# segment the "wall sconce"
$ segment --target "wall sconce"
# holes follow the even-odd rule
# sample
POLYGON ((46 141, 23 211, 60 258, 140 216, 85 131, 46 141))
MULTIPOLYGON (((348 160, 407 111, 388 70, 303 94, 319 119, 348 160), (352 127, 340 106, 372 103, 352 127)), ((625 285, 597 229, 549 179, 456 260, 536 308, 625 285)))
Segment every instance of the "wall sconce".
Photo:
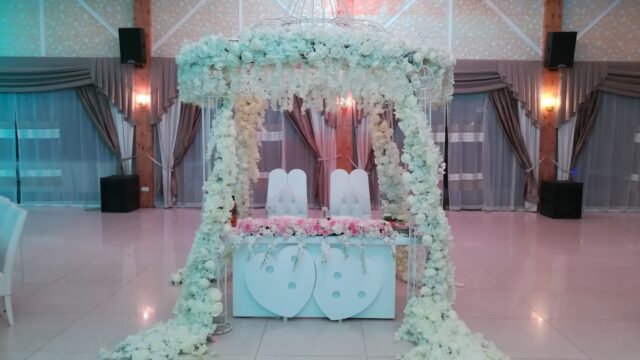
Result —
POLYGON ((552 96, 543 96, 542 101, 542 105, 548 112, 554 111, 555 108, 558 104, 558 99, 552 96))
POLYGON ((137 93, 135 99, 136 103, 138 106, 145 107, 149 105, 150 103, 150 96, 149 94, 141 93, 137 93))

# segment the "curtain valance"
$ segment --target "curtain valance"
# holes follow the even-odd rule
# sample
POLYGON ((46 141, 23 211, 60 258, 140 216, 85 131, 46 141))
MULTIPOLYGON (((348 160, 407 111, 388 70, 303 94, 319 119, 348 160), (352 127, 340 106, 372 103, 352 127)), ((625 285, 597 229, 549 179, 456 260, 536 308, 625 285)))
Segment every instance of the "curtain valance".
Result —
POLYGON ((610 68, 606 77, 602 83, 598 87, 598 89, 604 91, 619 95, 640 98, 640 64, 634 69, 617 69, 614 67, 610 68))
POLYGON ((126 119, 130 120, 133 102, 132 98, 133 88, 133 65, 127 64, 121 64, 119 58, 61 58, 39 57, 30 58, 10 57, 2 57, 0 61, 0 92, 37 92, 58 90, 83 86, 93 84, 122 112, 126 119))
POLYGON ((93 83, 90 67, 82 66, 64 66, 62 67, 9 67, 11 68, 0 67, 0 92, 13 92, 17 93, 28 92, 35 92, 59 90, 74 87, 87 85, 93 83))
POLYGON ((614 94, 635 97, 640 97, 640 63, 612 62, 576 62, 572 68, 562 70, 560 86, 560 97, 561 101, 558 122, 564 122, 569 121, 574 114, 579 110, 579 106, 587 100, 590 94, 596 90, 600 90, 614 94))
POLYGON ((160 121, 162 117, 175 102, 178 97, 177 66, 174 58, 154 57, 151 63, 150 74, 151 122, 154 124, 160 121))
POLYGON ((473 60, 459 60, 456 64, 454 70, 454 94, 467 94, 491 91, 507 87, 512 91, 519 102, 523 104, 528 117, 537 123, 539 119, 539 94, 541 90, 543 67, 540 61, 473 60))
POLYGON ((498 71, 498 62, 493 60, 458 60, 454 68, 454 94, 467 94, 485 92, 502 88, 507 86, 502 80, 502 78, 498 71))

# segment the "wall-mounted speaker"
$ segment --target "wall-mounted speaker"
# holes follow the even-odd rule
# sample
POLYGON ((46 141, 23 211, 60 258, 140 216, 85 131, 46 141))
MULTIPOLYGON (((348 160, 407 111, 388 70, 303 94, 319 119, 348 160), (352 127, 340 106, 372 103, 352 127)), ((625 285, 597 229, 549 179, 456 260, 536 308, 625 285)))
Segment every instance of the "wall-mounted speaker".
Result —
POLYGON ((145 34, 143 28, 118 28, 119 35, 120 55, 121 63, 127 63, 139 65, 143 65, 146 64, 146 53, 145 34))
POLYGON ((572 67, 573 65, 576 41, 577 36, 577 32, 549 32, 547 34, 544 65, 546 68, 555 69, 566 67, 572 67))

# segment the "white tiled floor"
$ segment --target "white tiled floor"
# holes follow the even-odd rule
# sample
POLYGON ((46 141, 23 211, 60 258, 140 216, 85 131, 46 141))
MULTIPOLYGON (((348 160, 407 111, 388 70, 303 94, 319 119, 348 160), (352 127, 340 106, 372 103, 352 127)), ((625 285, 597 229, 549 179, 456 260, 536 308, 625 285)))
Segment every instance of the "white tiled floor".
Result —
MULTIPOLYGON (((481 332, 507 354, 517 359, 546 359, 639 360, 640 354, 640 214, 588 214, 580 221, 553 220, 528 213, 453 212, 448 214, 455 237, 453 254, 458 281, 466 285, 459 290, 455 308, 472 329, 481 332)), ((14 290, 15 326, 9 328, 4 317, 0 317, 0 359, 61 360, 95 359, 97 350, 102 346, 110 347, 127 336, 158 321, 168 319, 179 290, 168 285, 168 276, 183 264, 199 222, 199 211, 187 209, 159 210, 141 210, 128 214, 105 214, 74 209, 31 208, 17 257, 14 290)), ((338 323, 316 319, 292 319, 285 323, 275 319, 233 319, 234 331, 220 337, 214 346, 221 360, 329 359, 333 360, 390 359, 410 347, 391 341, 399 321, 351 320, 338 323)))

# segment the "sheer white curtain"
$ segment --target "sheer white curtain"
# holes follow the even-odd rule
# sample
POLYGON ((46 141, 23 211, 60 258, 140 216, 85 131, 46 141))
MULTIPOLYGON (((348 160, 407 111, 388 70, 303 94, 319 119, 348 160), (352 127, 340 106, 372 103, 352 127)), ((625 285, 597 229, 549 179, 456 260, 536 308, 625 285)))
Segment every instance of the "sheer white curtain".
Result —
MULTIPOLYGON (((265 114, 265 131, 259 134, 259 142, 261 140, 259 169, 261 173, 260 178, 254 186, 253 191, 252 207, 264 207, 266 200, 266 191, 268 172, 276 168, 283 168, 288 171, 295 169, 302 169, 307 175, 307 182, 309 204, 313 207, 319 206, 314 200, 316 158, 308 148, 291 123, 279 109, 268 108, 265 114)), ((189 207, 200 207, 202 202, 203 166, 204 145, 206 141, 206 137, 201 130, 186 154, 182 162, 176 167, 174 174, 178 179, 177 198, 176 206, 189 207)), ((213 118, 214 110, 204 108, 203 109, 203 126, 207 129, 206 123, 213 118)))
MULTIPOLYGON (((447 124, 447 167, 449 208, 453 210, 468 209, 497 210, 510 210, 521 209, 525 207, 523 196, 524 178, 524 171, 518 164, 512 149, 497 119, 487 93, 456 95, 448 107, 447 124)), ((521 116, 520 123, 530 155, 537 152, 539 132, 526 117, 521 116)), ((441 126, 436 121, 441 117, 433 116, 436 141, 438 141, 441 126)))
POLYGON ((326 165, 325 177, 325 185, 327 188, 327 193, 330 197, 330 183, 329 179, 331 174, 336 168, 337 163, 336 158, 337 151, 336 146, 336 129, 331 127, 326 124, 323 115, 318 111, 314 109, 311 109, 311 119, 315 141, 322 158, 320 161, 324 161, 326 165))
POLYGON ((176 101, 162 117, 161 121, 157 125, 160 155, 162 166, 162 187, 163 191, 164 207, 171 207, 174 202, 171 193, 171 179, 174 160, 173 155, 180 118, 180 101, 176 101))
POLYGON ((557 147, 558 151, 557 159, 558 157, 557 180, 569 180, 570 174, 566 171, 570 171, 570 164, 573 145, 573 141, 576 119, 575 113, 568 122, 564 122, 558 129, 557 147))
MULTIPOLYGON (((488 103, 486 108, 484 128, 485 134, 485 139, 482 152, 483 162, 484 183, 483 210, 513 210, 525 208, 524 197, 524 171, 519 164, 490 103, 488 103)), ((520 122, 521 130, 528 135, 523 134, 530 156, 537 145, 535 131, 530 128, 531 121, 524 116, 520 116, 520 122)))
POLYGON ((116 157, 107 146, 102 139, 74 90, 70 89, 57 91, 15 94, 15 117, 17 126, 19 199, 22 204, 37 205, 75 205, 94 206, 99 204, 100 196, 100 178, 116 174, 118 166, 116 157))
POLYGON ((176 206, 181 207, 200 207, 202 203, 203 170, 203 149, 205 141, 201 127, 200 131, 187 151, 181 163, 175 167, 174 174, 177 180, 177 193, 176 206))
POLYGON ((456 95, 451 102, 447 118, 448 130, 447 136, 448 144, 447 172, 448 182, 449 205, 451 210, 468 209, 481 209, 484 203, 483 144, 485 139, 484 126, 486 122, 494 121, 487 94, 482 94, 456 95), (492 119, 486 119, 489 115, 492 119))
POLYGON ((258 166, 260 172, 260 176, 258 180, 253 186, 253 192, 252 207, 264 207, 266 203, 267 188, 268 182, 268 175, 270 171, 279 168, 286 169, 286 158, 284 155, 286 152, 286 146, 284 125, 285 117, 282 111, 270 107, 265 111, 264 130, 258 134, 258 139, 261 143, 260 152, 261 156, 258 166))
POLYGON ((357 126, 356 129, 356 137, 357 159, 357 164, 359 169, 365 169, 366 166, 369 159, 370 151, 372 146, 371 125, 371 121, 369 116, 365 116, 357 126))
POLYGON ((575 169, 577 180, 584 183, 584 208, 594 210, 640 211, 640 99, 611 94, 604 92, 600 94, 602 103, 593 130, 582 152, 578 157, 575 169))
POLYGON ((15 94, 7 93, 0 93, 0 196, 8 198, 13 202, 17 202, 16 151, 16 130, 15 126, 16 116, 16 99, 15 94))
POLYGON ((125 175, 131 175, 133 172, 133 159, 127 159, 132 157, 133 153, 133 144, 135 129, 135 127, 125 120, 123 114, 119 111, 117 106, 111 104, 111 111, 114 121, 117 133, 122 158, 129 160, 124 160, 122 164, 125 175))

